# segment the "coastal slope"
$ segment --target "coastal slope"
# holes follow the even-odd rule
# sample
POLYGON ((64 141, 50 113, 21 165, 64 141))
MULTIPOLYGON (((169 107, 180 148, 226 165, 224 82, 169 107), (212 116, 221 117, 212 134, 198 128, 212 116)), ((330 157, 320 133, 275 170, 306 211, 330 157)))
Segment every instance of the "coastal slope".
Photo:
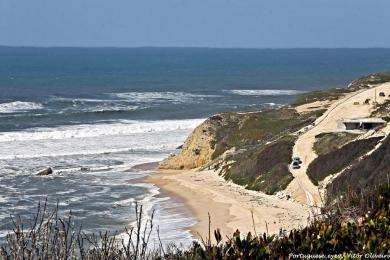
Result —
MULTIPOLYGON (((211 216, 213 228, 219 227, 229 235, 238 227, 246 232, 257 228, 274 233, 284 229, 288 230, 305 225, 316 215, 321 213, 319 209, 323 205, 327 191, 333 182, 338 183, 337 178, 345 180, 339 184, 345 188, 345 184, 353 173, 349 169, 360 163, 368 160, 370 154, 376 155, 370 161, 379 161, 385 150, 383 139, 390 133, 388 123, 368 130, 358 129, 351 131, 343 129, 340 122, 346 119, 367 118, 377 116, 384 117, 388 116, 390 87, 388 80, 389 73, 369 75, 353 81, 348 88, 305 94, 293 105, 280 108, 256 112, 222 113, 215 115, 196 128, 184 143, 181 151, 176 155, 171 156, 160 163, 160 171, 149 178, 151 182, 183 198, 190 207, 200 222, 193 227, 193 232, 205 236, 208 231, 208 212, 211 216), (335 153, 336 157, 346 145, 377 137, 376 144, 365 152, 356 153, 347 161, 340 165, 340 171, 326 173, 326 178, 317 183, 307 174, 312 165, 335 153), (334 149, 319 154, 316 148, 324 135, 340 137, 326 139, 334 149), (300 157, 302 163, 300 169, 292 169, 289 165, 293 156, 300 157)), ((365 178, 368 174, 361 174, 358 178, 365 178)))

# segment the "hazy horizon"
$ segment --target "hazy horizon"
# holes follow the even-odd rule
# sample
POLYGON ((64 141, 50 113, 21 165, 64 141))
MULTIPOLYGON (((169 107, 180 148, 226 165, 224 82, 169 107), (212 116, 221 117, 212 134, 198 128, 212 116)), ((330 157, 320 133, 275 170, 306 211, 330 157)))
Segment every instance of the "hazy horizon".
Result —
POLYGON ((390 19, 387 19, 390 2, 383 0, 372 2, 361 0, 347 0, 342 2, 335 0, 302 0, 297 3, 286 0, 276 0, 271 2, 251 0, 246 1, 224 0, 205 1, 201 2, 192 0, 169 0, 163 1, 153 0, 133 1, 119 0, 114 3, 108 3, 102 0, 86 0, 81 2, 76 0, 61 2, 45 0, 27 1, 1 0, 0 5, 0 46, 35 47, 187 47, 212 48, 254 48, 258 49, 269 48, 275 49, 294 48, 390 48, 390 35, 385 33, 390 26, 390 19))
POLYGON ((361 50, 368 49, 390 49, 390 47, 238 47, 240 46, 234 47, 220 47, 198 46, 76 46, 78 45, 72 46, 65 46, 35 45, 37 46, 31 45, 1 45, 0 43, 0 48, 78 48, 82 49, 84 48, 99 49, 110 48, 117 49, 121 49, 154 48, 159 49, 157 48, 166 49, 172 48, 205 49, 246 49, 251 50, 249 49, 258 50, 282 50, 305 49, 324 49, 324 50, 328 49, 332 50, 333 49, 363 49, 361 50))

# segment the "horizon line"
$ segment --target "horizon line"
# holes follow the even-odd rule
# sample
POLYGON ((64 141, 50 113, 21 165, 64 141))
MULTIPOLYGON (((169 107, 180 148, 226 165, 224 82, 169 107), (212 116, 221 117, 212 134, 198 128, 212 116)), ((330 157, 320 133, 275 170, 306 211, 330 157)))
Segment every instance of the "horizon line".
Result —
POLYGON ((46 45, 4 45, 0 44, 0 48, 86 48, 105 49, 103 48, 109 49, 107 48, 116 49, 129 49, 133 48, 133 49, 137 48, 141 49, 142 48, 167 48, 165 49, 174 48, 181 48, 186 49, 184 48, 199 49, 264 49, 272 50, 295 49, 390 49, 390 47, 381 47, 377 46, 365 47, 333 47, 293 47, 226 47, 198 46, 155 46, 151 45, 139 46, 73 46, 57 45, 59 46, 53 45, 54 46, 46 45))

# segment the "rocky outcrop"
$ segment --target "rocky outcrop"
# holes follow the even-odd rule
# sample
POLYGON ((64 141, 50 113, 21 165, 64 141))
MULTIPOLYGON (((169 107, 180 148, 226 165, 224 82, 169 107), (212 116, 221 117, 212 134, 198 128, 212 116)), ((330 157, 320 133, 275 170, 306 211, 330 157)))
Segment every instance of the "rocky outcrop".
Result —
POLYGON ((46 176, 52 174, 53 172, 52 168, 48 167, 49 168, 46 168, 36 173, 37 176, 46 176))

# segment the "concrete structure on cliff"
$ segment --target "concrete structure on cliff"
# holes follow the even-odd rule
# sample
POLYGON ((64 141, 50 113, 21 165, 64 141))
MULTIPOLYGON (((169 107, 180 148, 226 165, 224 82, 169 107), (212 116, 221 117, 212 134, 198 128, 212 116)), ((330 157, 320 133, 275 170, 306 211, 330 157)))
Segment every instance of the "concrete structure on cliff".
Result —
POLYGON ((339 127, 345 130, 367 130, 375 128, 383 125, 386 124, 386 121, 380 118, 359 118, 355 119, 344 119, 340 121, 339 122, 339 127))

